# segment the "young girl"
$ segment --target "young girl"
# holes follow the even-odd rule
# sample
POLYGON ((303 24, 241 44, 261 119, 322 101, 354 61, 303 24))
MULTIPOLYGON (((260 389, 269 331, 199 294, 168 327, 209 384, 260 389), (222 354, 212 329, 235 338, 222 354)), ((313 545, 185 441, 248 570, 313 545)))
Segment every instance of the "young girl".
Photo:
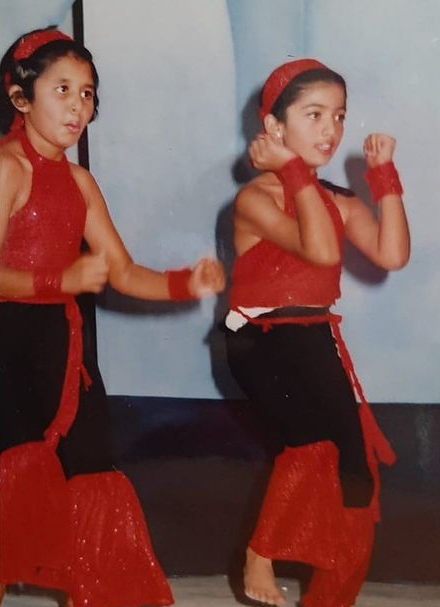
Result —
POLYGON ((234 219, 236 258, 232 273, 231 308, 226 320, 228 357, 233 375, 279 441, 279 450, 254 534, 248 546, 244 577, 244 591, 250 598, 273 605, 282 605, 286 600, 275 583, 272 560, 302 561, 314 567, 310 584, 301 604, 305 607, 348 607, 353 605, 367 570, 372 547, 374 522, 378 516, 378 460, 391 464, 395 456, 375 423, 358 382, 338 328, 340 318, 328 310, 339 296, 342 242, 345 237, 378 266, 391 271, 405 266, 409 256, 409 235, 401 197, 402 189, 392 161, 396 141, 385 134, 372 134, 365 139, 366 178, 374 201, 379 205, 377 217, 352 192, 317 179, 316 170, 330 161, 342 138, 346 108, 346 87, 343 78, 316 60, 306 59, 283 64, 270 75, 262 90, 261 111, 264 132, 251 143, 250 155, 255 167, 264 171, 237 194, 234 219))
POLYGON ((123 294, 150 300, 188 300, 222 291, 224 284, 223 268, 215 261, 203 259, 192 269, 158 272, 133 263, 112 223, 98 185, 86 170, 65 160, 64 149, 76 144, 88 123, 96 116, 98 77, 90 52, 62 33, 51 29, 34 31, 20 38, 5 54, 0 67, 0 98, 2 142, 0 153, 0 507, 0 596, 6 584, 21 582, 64 590, 75 607, 122 607, 148 604, 169 605, 173 597, 152 549, 140 504, 126 476, 115 471, 110 444, 110 432, 104 388, 93 353, 82 342, 81 315, 74 296, 86 292, 99 293, 107 282, 123 294), (83 237, 90 250, 81 254, 83 237))

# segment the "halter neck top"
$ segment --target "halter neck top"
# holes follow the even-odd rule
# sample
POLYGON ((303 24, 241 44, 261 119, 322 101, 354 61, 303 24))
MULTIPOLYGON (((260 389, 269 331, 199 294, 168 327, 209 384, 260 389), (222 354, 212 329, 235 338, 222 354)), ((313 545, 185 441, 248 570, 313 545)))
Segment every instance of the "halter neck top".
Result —
MULTIPOLYGON (((24 152, 32 166, 32 184, 27 203, 10 218, 0 255, 3 265, 18 270, 30 271, 47 270, 62 270, 79 258, 86 217, 86 204, 79 188, 71 174, 69 164, 64 154, 59 162, 40 156, 28 140, 24 129, 13 133, 21 143, 24 152)), ((76 301, 72 295, 61 294, 48 298, 34 296, 23 298, 10 298, 9 301, 20 303, 43 304, 64 304, 69 327, 69 338, 66 371, 59 407, 56 415, 45 432, 45 439, 54 447, 58 444, 59 436, 66 436, 76 416, 81 372, 86 386, 91 382, 82 362, 82 317, 76 301)))
POLYGON ((17 136, 28 159, 32 166, 32 185, 27 203, 10 218, 1 252, 2 263, 11 268, 23 270, 50 269, 56 270, 64 268, 72 263, 79 257, 86 216, 86 206, 82 195, 71 174, 69 164, 65 155, 58 161, 48 159, 38 154, 27 138, 24 130, 19 130, 17 136))
MULTIPOLYGON (((326 266, 314 264, 294 254, 289 253, 269 240, 262 239, 235 260, 232 271, 232 285, 230 293, 231 308, 246 307, 266 307, 270 308, 288 306, 331 306, 340 295, 340 286, 341 264, 326 266)), ((338 209, 324 188, 316 180, 316 185, 334 224, 340 247, 342 246, 343 232, 343 225, 338 209)), ((291 217, 295 216, 294 207, 289 197, 284 193, 285 213, 291 217)))

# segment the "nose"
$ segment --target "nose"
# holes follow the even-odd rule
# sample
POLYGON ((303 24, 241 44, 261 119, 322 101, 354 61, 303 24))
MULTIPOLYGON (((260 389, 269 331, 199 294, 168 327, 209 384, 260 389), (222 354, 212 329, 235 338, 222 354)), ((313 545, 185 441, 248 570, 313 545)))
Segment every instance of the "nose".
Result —
POLYGON ((80 95, 74 95, 71 100, 71 112, 76 113, 80 111, 82 104, 82 99, 80 95))
POLYGON ((334 134, 335 130, 335 126, 334 122, 333 117, 329 117, 323 121, 323 133, 327 136, 331 136, 334 134))

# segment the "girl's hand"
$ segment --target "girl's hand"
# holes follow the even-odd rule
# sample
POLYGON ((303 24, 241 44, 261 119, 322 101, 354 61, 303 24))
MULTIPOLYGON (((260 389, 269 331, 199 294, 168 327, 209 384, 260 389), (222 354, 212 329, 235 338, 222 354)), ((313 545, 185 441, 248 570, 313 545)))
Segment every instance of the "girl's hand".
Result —
POLYGON ((224 290, 225 286, 225 274, 223 266, 218 260, 203 258, 194 267, 188 282, 188 288, 190 292, 194 297, 199 298, 207 297, 224 290))
POLYGON ((105 285, 108 279, 109 267, 105 259, 104 253, 98 254, 84 254, 64 271, 62 276, 61 287, 62 292, 75 295, 86 292, 97 293, 101 292, 105 285))
POLYGON ((363 149, 367 165, 371 168, 381 164, 384 164, 393 160, 393 155, 397 141, 389 135, 378 133, 374 133, 369 135, 368 135, 364 142, 363 149))
POLYGON ((249 155, 253 166, 262 171, 277 171, 288 161, 297 155, 284 145, 281 138, 279 139, 268 134, 259 134, 251 143, 248 149, 249 155))

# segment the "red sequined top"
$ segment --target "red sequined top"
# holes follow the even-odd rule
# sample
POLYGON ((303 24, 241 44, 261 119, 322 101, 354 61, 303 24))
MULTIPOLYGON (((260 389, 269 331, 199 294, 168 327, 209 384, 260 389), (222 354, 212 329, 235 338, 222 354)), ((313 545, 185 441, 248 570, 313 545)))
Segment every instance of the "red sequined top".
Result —
MULTIPOLYGON (((81 254, 80 248, 86 219, 86 204, 79 188, 71 174, 69 164, 65 156, 58 162, 43 157, 33 148, 23 129, 14 134, 20 141, 24 151, 32 166, 32 184, 29 197, 25 205, 10 218, 0 256, 3 265, 14 269, 27 271, 50 270, 61 270, 72 264, 81 254)), ((57 444, 59 435, 66 435, 76 415, 81 371, 86 385, 91 382, 82 364, 82 318, 74 296, 61 294, 48 298, 33 296, 29 297, 11 298, 14 302, 39 304, 54 303, 64 304, 69 325, 69 341, 66 371, 60 403, 56 416, 45 433, 46 439, 52 444, 57 444)), ((0 301, 5 301, 4 296, 0 301)))
POLYGON ((27 203, 10 218, 1 252, 2 263, 8 267, 21 270, 31 270, 62 269, 73 263, 80 255, 80 248, 85 225, 86 209, 83 197, 70 172, 69 164, 65 156, 59 161, 50 160, 39 155, 29 142, 23 130, 16 133, 33 170, 31 191, 27 203))
MULTIPOLYGON (((248 307, 260 306, 264 307, 305 306, 309 305, 330 306, 340 295, 340 286, 341 264, 326 266, 314 264, 296 255, 289 253, 277 245, 263 238, 256 244, 235 260, 232 272, 232 285, 230 293, 231 308, 235 309, 239 306, 248 307)), ((341 248, 343 236, 343 225, 338 209, 323 187, 316 180, 316 184, 333 221, 341 248)), ((289 197, 285 195, 285 211, 290 217, 295 217, 294 207, 289 197)))

